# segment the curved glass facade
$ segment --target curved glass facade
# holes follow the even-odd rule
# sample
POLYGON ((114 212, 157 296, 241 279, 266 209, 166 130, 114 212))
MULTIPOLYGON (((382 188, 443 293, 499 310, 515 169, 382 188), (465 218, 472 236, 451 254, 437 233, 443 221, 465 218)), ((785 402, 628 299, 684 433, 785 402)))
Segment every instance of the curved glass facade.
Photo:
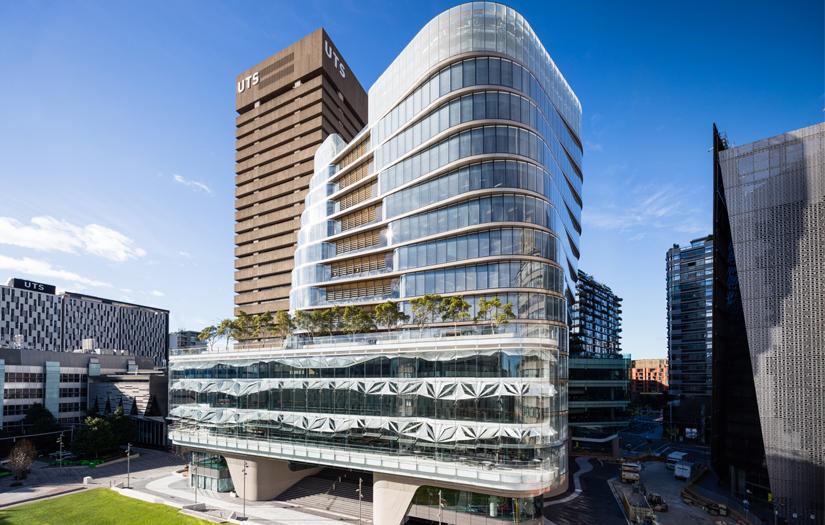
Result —
POLYGON ((469 471, 488 472, 464 483, 491 489, 500 488, 506 470, 523 476, 512 492, 532 496, 561 488, 566 477, 567 379, 567 310, 578 264, 582 182, 579 102, 524 18, 506 6, 485 2, 460 5, 436 17, 420 32, 370 90, 370 124, 349 145, 331 135, 319 149, 298 236, 290 299, 292 312, 341 305, 369 306, 393 299, 410 314, 410 300, 427 294, 460 295, 470 304, 470 316, 477 314, 480 300, 496 297, 512 305, 514 317, 507 330, 478 331, 471 320, 451 324, 437 318, 410 343, 411 325, 360 346, 353 342, 345 353, 336 344, 303 334, 296 348, 253 359, 190 358, 173 364, 171 395, 172 415, 180 424, 209 429, 208 434, 271 443, 298 443, 332 449, 404 456, 410 461, 461 462, 469 471), (455 326, 438 338, 429 330, 455 326), (550 337, 530 336, 536 328, 549 331, 550 337))

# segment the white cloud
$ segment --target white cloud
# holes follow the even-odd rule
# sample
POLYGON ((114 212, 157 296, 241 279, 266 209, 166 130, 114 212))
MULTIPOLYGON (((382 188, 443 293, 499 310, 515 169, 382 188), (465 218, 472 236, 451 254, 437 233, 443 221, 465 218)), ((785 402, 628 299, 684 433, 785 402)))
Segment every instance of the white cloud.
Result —
POLYGON ((149 291, 141 290, 137 290, 129 288, 120 288, 121 292, 130 296, 135 295, 135 294, 140 295, 158 297, 164 297, 165 293, 161 291, 154 289, 149 291))
POLYGON ((177 252, 177 255, 184 258, 191 258, 191 253, 182 250, 177 252))
POLYGON ((90 279, 69 271, 54 267, 48 262, 25 257, 20 259, 0 255, 0 269, 12 271, 43 278, 57 279, 74 283, 77 285, 92 287, 110 287, 111 285, 101 281, 90 279))
POLYGON ((97 224, 90 224, 82 226, 48 216, 32 217, 29 225, 10 217, 0 217, 0 244, 4 244, 28 248, 40 251, 57 251, 71 253, 83 252, 117 262, 121 262, 146 255, 144 250, 136 246, 133 240, 119 232, 97 224))
POLYGON ((695 192, 673 185, 653 187, 645 185, 638 186, 627 193, 622 203, 618 204, 612 202, 606 206, 587 206, 583 211, 583 224, 597 229, 636 233, 630 240, 640 240, 645 235, 639 232, 652 228, 670 230, 693 235, 705 232, 707 219, 705 211, 695 205, 697 199, 695 192))
POLYGON ((192 179, 188 179, 178 174, 173 174, 172 177, 175 182, 191 188, 196 191, 204 191, 211 194, 211 189, 204 183, 192 179))

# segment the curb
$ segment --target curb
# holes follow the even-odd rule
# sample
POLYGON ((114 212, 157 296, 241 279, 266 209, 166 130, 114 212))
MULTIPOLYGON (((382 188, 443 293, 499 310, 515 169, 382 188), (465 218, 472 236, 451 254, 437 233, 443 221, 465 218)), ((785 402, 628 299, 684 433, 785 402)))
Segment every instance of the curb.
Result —
POLYGON ((0 509, 13 507, 45 499, 66 495, 72 493, 81 491, 86 489, 86 487, 75 487, 73 488, 48 494, 41 495, 32 497, 28 499, 6 504, 0 504, 0 509))

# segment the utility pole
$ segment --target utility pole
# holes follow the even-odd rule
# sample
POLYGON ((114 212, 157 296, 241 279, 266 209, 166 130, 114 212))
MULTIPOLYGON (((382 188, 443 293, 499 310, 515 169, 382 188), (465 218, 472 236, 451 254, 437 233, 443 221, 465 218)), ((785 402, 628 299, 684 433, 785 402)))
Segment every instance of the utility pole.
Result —
POLYGON ((362 521, 362 501, 363 497, 362 488, 362 479, 363 478, 359 477, 359 482, 357 491, 359 499, 359 525, 362 521))
POLYGON ((131 447, 132 447, 131 443, 127 443, 127 447, 126 451, 127 455, 127 487, 125 488, 131 488, 130 479, 130 467, 131 447))
POLYGON ((438 525, 442 525, 442 513, 444 506, 444 501, 442 497, 442 491, 443 490, 439 489, 438 494, 438 525))
POLYGON ((61 432, 57 440, 57 441, 59 445, 59 466, 62 470, 63 454, 63 437, 64 433, 62 432, 61 432))

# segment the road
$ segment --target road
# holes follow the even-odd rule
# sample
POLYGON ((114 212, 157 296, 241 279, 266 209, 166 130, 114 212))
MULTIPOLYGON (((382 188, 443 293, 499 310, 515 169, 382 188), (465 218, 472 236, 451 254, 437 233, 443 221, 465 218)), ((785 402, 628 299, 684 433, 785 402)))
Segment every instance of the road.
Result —
MULTIPOLYGON (((607 480, 617 475, 617 466, 613 463, 604 463, 597 459, 589 459, 592 470, 580 476, 582 492, 576 497, 568 502, 556 505, 546 505, 544 509, 544 515, 553 525, 626 525, 626 520, 608 485, 607 480)), ((576 462, 571 461, 571 477, 578 469, 576 462)))

